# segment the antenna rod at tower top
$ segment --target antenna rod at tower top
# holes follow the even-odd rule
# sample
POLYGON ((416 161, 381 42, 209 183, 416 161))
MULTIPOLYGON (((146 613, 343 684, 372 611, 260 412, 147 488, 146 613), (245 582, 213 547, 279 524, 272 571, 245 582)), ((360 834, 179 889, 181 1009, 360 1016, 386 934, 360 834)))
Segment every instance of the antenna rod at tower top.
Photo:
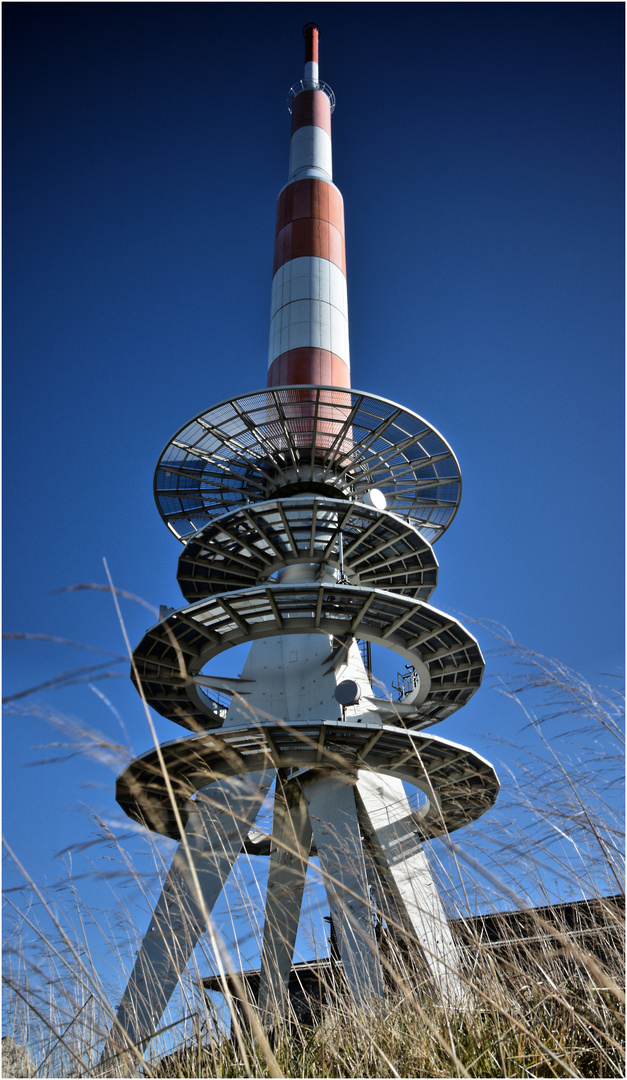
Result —
POLYGON ((320 33, 320 28, 315 22, 308 22, 303 28, 302 34, 305 39, 305 67, 304 78, 306 82, 318 82, 318 49, 320 33))

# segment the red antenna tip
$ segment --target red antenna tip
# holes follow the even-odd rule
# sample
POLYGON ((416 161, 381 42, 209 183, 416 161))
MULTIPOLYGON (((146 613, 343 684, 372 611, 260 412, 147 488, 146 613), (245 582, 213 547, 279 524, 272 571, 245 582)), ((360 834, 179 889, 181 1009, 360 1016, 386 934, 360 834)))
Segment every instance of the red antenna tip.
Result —
POLYGON ((320 32, 320 27, 315 22, 308 22, 303 28, 302 34, 305 39, 306 46, 305 55, 305 64, 311 62, 318 63, 318 47, 320 32))

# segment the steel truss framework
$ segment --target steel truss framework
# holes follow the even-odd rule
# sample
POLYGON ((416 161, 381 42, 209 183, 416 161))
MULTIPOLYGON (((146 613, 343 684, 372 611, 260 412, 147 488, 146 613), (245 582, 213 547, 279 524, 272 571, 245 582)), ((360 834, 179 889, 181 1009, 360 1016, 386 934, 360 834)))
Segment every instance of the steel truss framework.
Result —
POLYGON ((389 508, 417 527, 425 539, 435 541, 449 525, 461 501, 461 475, 454 453, 440 434, 417 414, 383 398, 353 390, 314 386, 294 386, 260 390, 216 405, 184 426, 162 452, 155 475, 155 497, 162 517, 178 538, 189 538, 211 520, 228 510, 269 499, 280 488, 282 498, 305 490, 359 498, 375 487, 383 492, 389 508))
POLYGON ((216 725, 213 703, 202 690, 201 668, 229 647, 272 636, 325 634, 332 638, 340 649, 340 659, 355 638, 366 639, 389 648, 405 658, 420 674, 420 687, 409 714, 405 708, 404 724, 416 728, 440 721, 465 704, 480 684, 485 665, 477 642, 456 620, 427 604, 381 590, 329 584, 302 584, 294 585, 270 585, 212 597, 172 613, 148 631, 134 652, 134 679, 140 681, 147 702, 164 716, 194 731, 216 725))
POLYGON ((297 724, 266 724, 209 735, 204 734, 169 742, 136 758, 118 778, 115 797, 129 817, 172 839, 181 840, 172 798, 173 791, 178 818, 186 825, 192 797, 211 779, 216 782, 235 776, 268 770, 286 770, 288 774, 304 769, 368 770, 401 780, 421 790, 427 799, 419 811, 409 815, 425 839, 447 834, 473 821, 493 805, 499 790, 492 765, 474 751, 439 737, 411 732, 395 726, 354 721, 304 721, 297 724), (168 778, 166 783, 162 761, 168 778))
POLYGON ((438 564, 432 548, 416 526, 389 512, 383 513, 363 503, 321 496, 304 495, 250 504, 218 517, 187 542, 179 559, 178 582, 185 599, 191 601, 218 593, 255 586, 272 580, 284 566, 305 562, 314 563, 342 573, 347 583, 388 590, 427 601, 436 587, 438 564))
POLYGON ((431 544, 443 534, 458 507, 461 483, 457 461, 442 437, 417 415, 378 397, 329 387, 271 389, 224 402, 191 421, 167 446, 156 469, 155 494, 162 517, 184 544, 177 577, 188 606, 165 613, 134 650, 132 678, 145 700, 163 716, 195 733, 136 758, 118 778, 116 796, 128 816, 180 842, 120 1006, 104 1057, 126 1044, 143 1045, 154 1030, 241 850, 270 857, 258 1006, 263 1024, 280 1015, 292 962, 308 861, 315 852, 323 874, 348 988, 364 1004, 385 992, 371 918, 373 896, 381 916, 415 943, 434 991, 457 1008, 465 1003, 456 950, 423 849, 423 842, 474 821, 494 803, 499 785, 492 766, 472 750, 420 731, 461 708, 480 685, 484 664, 477 642, 458 621, 427 603, 436 584, 438 565, 431 544), (382 645, 404 658, 414 672, 411 690, 397 703, 376 695, 364 666, 358 640, 382 645), (214 661, 232 647, 253 643, 240 678, 216 674, 214 661), (277 778, 272 837, 254 831, 256 813, 277 778), (340 710, 334 693, 348 683, 359 688, 355 701, 340 710), (411 810, 404 784, 422 791, 422 808, 411 810), (376 484, 387 500, 387 509, 368 494, 376 484), (229 710, 216 704, 215 690, 230 696, 229 710))
POLYGON ((116 797, 129 817, 180 842, 123 997, 104 1057, 126 1044, 143 1045, 151 1036, 241 850, 270 857, 258 1007, 263 1025, 280 1017, 294 952, 307 866, 312 853, 318 856, 350 993, 363 1005, 385 993, 371 916, 373 896, 380 916, 415 944, 434 992, 452 1007, 464 1006, 458 956, 423 848, 423 842, 473 822, 494 803, 499 785, 492 766, 472 750, 420 731, 461 709, 480 685, 485 664, 475 638, 455 619, 427 603, 436 584, 438 565, 431 545, 449 525, 459 502, 461 481, 456 459, 442 437, 415 414, 378 397, 331 388, 289 387, 259 392, 222 403, 188 423, 165 449, 156 471, 155 494, 162 517, 184 544, 177 577, 188 606, 165 613, 134 650, 132 678, 144 698, 158 713, 195 733, 136 758, 118 779, 116 797), (375 694, 357 644, 361 639, 397 652, 412 668, 411 689, 396 703, 375 694), (252 643, 240 678, 217 674, 214 662, 232 647, 252 643), (256 814, 276 779, 272 837, 254 830, 256 814), (404 785, 422 791, 422 807, 412 811, 404 785), (344 686, 356 687, 356 698, 339 707, 344 686), (218 691, 231 697, 228 711, 211 696, 218 691))

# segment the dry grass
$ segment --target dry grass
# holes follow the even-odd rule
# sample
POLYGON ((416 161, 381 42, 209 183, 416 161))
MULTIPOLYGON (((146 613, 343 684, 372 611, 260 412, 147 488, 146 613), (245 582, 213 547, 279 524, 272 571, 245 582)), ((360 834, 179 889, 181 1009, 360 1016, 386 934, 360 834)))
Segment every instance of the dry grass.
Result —
MULTIPOLYGON (((252 937, 261 935, 263 884, 248 867, 238 876, 239 887, 230 891, 231 907, 214 933, 204 937, 142 1065, 137 1056, 125 1074, 161 1076, 436 1077, 548 1076, 607 1077, 624 1076, 622 908, 606 901, 584 933, 574 934, 539 910, 529 912, 522 941, 504 923, 500 946, 479 935, 476 923, 456 924, 463 939, 463 976, 469 996, 465 1010, 455 1011, 433 996, 410 952, 395 944, 394 926, 383 926, 388 997, 379 1008, 359 1010, 337 985, 329 988, 319 1024, 307 1028, 293 1019, 276 1025, 272 1045, 249 1033, 250 1017, 237 1024, 230 1039, 217 1004, 203 990, 201 976, 216 968, 221 931, 242 935, 248 922, 252 937)), ((504 639, 501 644, 512 674, 500 680, 500 690, 520 707, 521 728, 508 750, 510 768, 500 800, 485 822, 433 846, 433 860, 449 913, 456 919, 476 913, 526 908, 529 896, 542 897, 548 880, 562 879, 570 896, 601 897, 623 892, 623 866, 615 789, 622 771, 621 709, 614 696, 589 686, 579 675, 504 639)), ((125 846, 97 819, 93 844, 107 853, 107 890, 100 911, 85 906, 70 864, 57 888, 44 890, 20 866, 19 853, 6 853, 24 875, 24 890, 5 896, 5 1033, 30 1049, 40 1077, 98 1076, 97 1063, 124 985, 123 973, 138 944, 129 908, 141 890, 147 912, 165 868, 162 847, 152 847, 151 866, 139 873, 125 846), (110 957, 108 971, 99 954, 110 957)), ((117 761, 121 749, 80 728, 70 733, 65 724, 65 736, 87 752, 117 761)), ((245 958, 224 954, 219 963, 246 966, 245 958)), ((320 948, 320 932, 312 931, 311 954, 320 948)))

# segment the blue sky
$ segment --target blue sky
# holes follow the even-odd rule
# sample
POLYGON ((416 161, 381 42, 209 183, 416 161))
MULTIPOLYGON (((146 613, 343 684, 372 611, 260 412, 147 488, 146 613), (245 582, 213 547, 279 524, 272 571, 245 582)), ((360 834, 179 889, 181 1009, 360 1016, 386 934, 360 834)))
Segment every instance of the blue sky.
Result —
MULTIPOLYGON (((215 402, 265 385, 275 201, 287 178, 289 131, 286 91, 303 73, 302 24, 312 18, 321 24, 321 74, 338 96, 333 125, 335 179, 345 198, 352 385, 402 403, 423 416, 446 437, 460 461, 465 489, 457 518, 436 548, 441 573, 433 604, 461 615, 487 652, 495 643, 473 620, 496 620, 524 644, 602 682, 623 669, 623 5, 619 3, 232 3, 4 3, 4 632, 50 635, 121 654, 125 650, 112 599, 101 591, 59 591, 81 583, 105 584, 104 557, 115 584, 154 605, 182 606, 175 575, 179 547, 160 520, 152 499, 152 473, 164 445, 184 422, 215 402)), ((72 717, 139 753, 151 744, 141 706, 121 663, 118 677, 21 698, 4 723, 4 834, 33 874, 50 885, 61 868, 54 854, 93 835, 86 807, 114 820, 114 769, 82 756, 29 768, 38 759, 67 756, 67 748, 37 748, 67 739, 43 719, 48 710, 72 717)), ((42 641, 16 640, 5 649, 4 694, 11 694, 108 657, 42 641)), ((517 721, 487 683, 468 707, 439 730, 499 762, 504 752, 495 739, 516 737, 517 721)), ((154 620, 144 608, 125 600, 123 610, 130 641, 135 644, 154 620)), ((181 734, 157 718, 161 739, 181 734)), ((487 672, 494 679, 502 661, 490 658, 487 672)))

